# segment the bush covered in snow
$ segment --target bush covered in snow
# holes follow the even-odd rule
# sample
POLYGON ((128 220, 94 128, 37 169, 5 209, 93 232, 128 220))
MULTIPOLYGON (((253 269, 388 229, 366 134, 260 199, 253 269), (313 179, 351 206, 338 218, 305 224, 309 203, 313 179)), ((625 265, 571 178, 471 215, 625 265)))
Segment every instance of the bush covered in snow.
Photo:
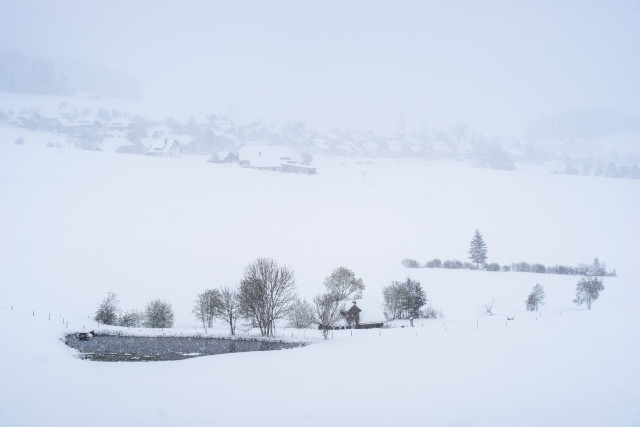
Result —
POLYGON ((148 303, 145 310, 145 315, 144 326, 151 328, 169 328, 173 327, 174 321, 174 315, 171 304, 160 299, 155 299, 148 303))
POLYGON ((420 267, 420 263, 416 260, 412 259, 405 258, 407 259, 403 259, 401 263, 404 267, 409 268, 418 268, 420 267))

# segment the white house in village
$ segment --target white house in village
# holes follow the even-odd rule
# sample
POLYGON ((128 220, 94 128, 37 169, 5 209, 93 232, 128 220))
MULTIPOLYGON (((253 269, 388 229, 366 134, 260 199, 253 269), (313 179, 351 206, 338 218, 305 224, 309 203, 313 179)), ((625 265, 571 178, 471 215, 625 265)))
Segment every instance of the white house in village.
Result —
POLYGON ((163 140, 156 140, 149 148, 146 155, 157 157, 181 157, 183 154, 183 148, 184 142, 182 142, 177 139, 164 138, 163 140))
POLYGON ((291 148, 286 146, 268 145, 270 146, 260 145, 250 145, 241 147, 238 153, 238 160, 241 165, 246 167, 269 170, 288 172, 311 174, 316 174, 315 168, 301 165, 297 158, 295 151, 291 148))

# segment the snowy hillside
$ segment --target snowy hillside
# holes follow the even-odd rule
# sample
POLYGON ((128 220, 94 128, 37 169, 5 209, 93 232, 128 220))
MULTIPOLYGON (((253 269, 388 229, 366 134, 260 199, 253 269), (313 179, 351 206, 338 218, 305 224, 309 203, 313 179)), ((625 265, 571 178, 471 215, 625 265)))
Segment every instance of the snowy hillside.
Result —
MULTIPOLYGON (((205 155, 170 159, 76 150, 63 143, 47 148, 51 135, 31 131, 28 144, 15 145, 16 128, 0 129, 0 337, 4 350, 0 359, 0 425, 85 425, 89 418, 94 425, 165 425, 209 423, 220 425, 382 425, 412 423, 435 425, 637 425, 640 420, 640 348, 637 342, 640 306, 636 245, 640 237, 640 185, 639 181, 553 175, 543 166, 523 166, 514 172, 472 168, 461 162, 429 162, 413 159, 379 159, 315 158, 318 175, 284 174, 209 163, 205 155), (409 276, 422 282, 430 304, 444 313, 445 319, 418 321, 417 327, 336 333, 333 340, 294 350, 215 356, 177 362, 107 364, 80 360, 58 340, 66 332, 94 328, 93 313, 108 290, 118 293, 124 309, 142 308, 149 299, 163 297, 173 305, 179 330, 192 331, 199 326, 191 312, 196 294, 206 289, 239 283, 244 266, 263 255, 294 268, 300 295, 308 300, 321 291, 323 279, 339 264, 353 269, 366 285, 364 297, 382 302, 381 288, 409 276), (438 269, 406 269, 399 264, 403 258, 464 260, 475 228, 481 229, 489 248, 489 261, 504 264, 521 261, 574 265, 599 258, 619 275, 605 278, 605 290, 590 312, 574 305, 576 276, 438 269), (545 286, 547 301, 540 314, 525 312, 524 298, 536 282, 545 286), (483 305, 494 299, 496 316, 485 316, 483 305)), ((321 339, 318 331, 285 331, 321 339)))
POLYGON ((198 114, 173 117, 157 110, 153 104, 87 96, 83 97, 23 95, 0 92, 0 126, 6 127, 26 144, 39 141, 28 137, 31 132, 47 133, 51 140, 58 140, 68 146, 88 150, 150 155, 160 145, 176 141, 182 153, 214 156, 231 151, 237 153, 246 145, 283 145, 295 149, 309 159, 315 156, 365 157, 395 159, 408 157, 430 160, 463 160, 476 167, 504 170, 514 170, 532 163, 552 165, 550 171, 562 174, 640 179, 639 134, 639 119, 608 110, 571 112, 534 122, 525 135, 499 138, 494 135, 485 135, 460 122, 446 129, 409 129, 401 122, 389 118, 389 125, 382 132, 340 130, 320 131, 299 120, 267 121, 234 119, 202 110, 198 114))

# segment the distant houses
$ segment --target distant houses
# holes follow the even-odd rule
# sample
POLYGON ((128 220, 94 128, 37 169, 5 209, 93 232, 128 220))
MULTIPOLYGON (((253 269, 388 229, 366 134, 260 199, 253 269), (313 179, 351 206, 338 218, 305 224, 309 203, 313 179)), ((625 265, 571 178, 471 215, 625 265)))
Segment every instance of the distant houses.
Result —
POLYGON ((267 170, 306 174, 316 174, 316 169, 307 165, 303 165, 296 159, 294 151, 290 147, 273 145, 269 146, 259 145, 244 146, 239 150, 238 159, 240 165, 251 168, 267 170))
POLYGON ((209 162, 221 164, 225 163, 229 163, 238 162, 239 158, 238 159, 238 154, 231 151, 218 151, 212 156, 209 162))
POLYGON ((156 140, 147 151, 147 155, 157 157, 181 157, 183 154, 183 148, 181 143, 176 139, 170 142, 166 137, 163 142, 156 140))

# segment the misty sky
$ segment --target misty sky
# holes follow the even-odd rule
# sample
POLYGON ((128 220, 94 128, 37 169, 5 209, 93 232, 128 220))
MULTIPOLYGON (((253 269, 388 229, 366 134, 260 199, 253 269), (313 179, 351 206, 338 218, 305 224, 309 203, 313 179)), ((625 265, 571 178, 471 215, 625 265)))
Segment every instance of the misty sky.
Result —
POLYGON ((575 108, 614 108, 629 114, 640 115, 640 1, 385 1, 227 1, 22 1, 0 0, 0 47, 26 53, 51 55, 103 64, 139 79, 145 102, 170 115, 192 114, 202 110, 244 117, 271 119, 300 118, 317 127, 343 127, 381 131, 397 121, 409 127, 447 127, 459 120, 485 132, 520 133, 529 120, 575 108))

